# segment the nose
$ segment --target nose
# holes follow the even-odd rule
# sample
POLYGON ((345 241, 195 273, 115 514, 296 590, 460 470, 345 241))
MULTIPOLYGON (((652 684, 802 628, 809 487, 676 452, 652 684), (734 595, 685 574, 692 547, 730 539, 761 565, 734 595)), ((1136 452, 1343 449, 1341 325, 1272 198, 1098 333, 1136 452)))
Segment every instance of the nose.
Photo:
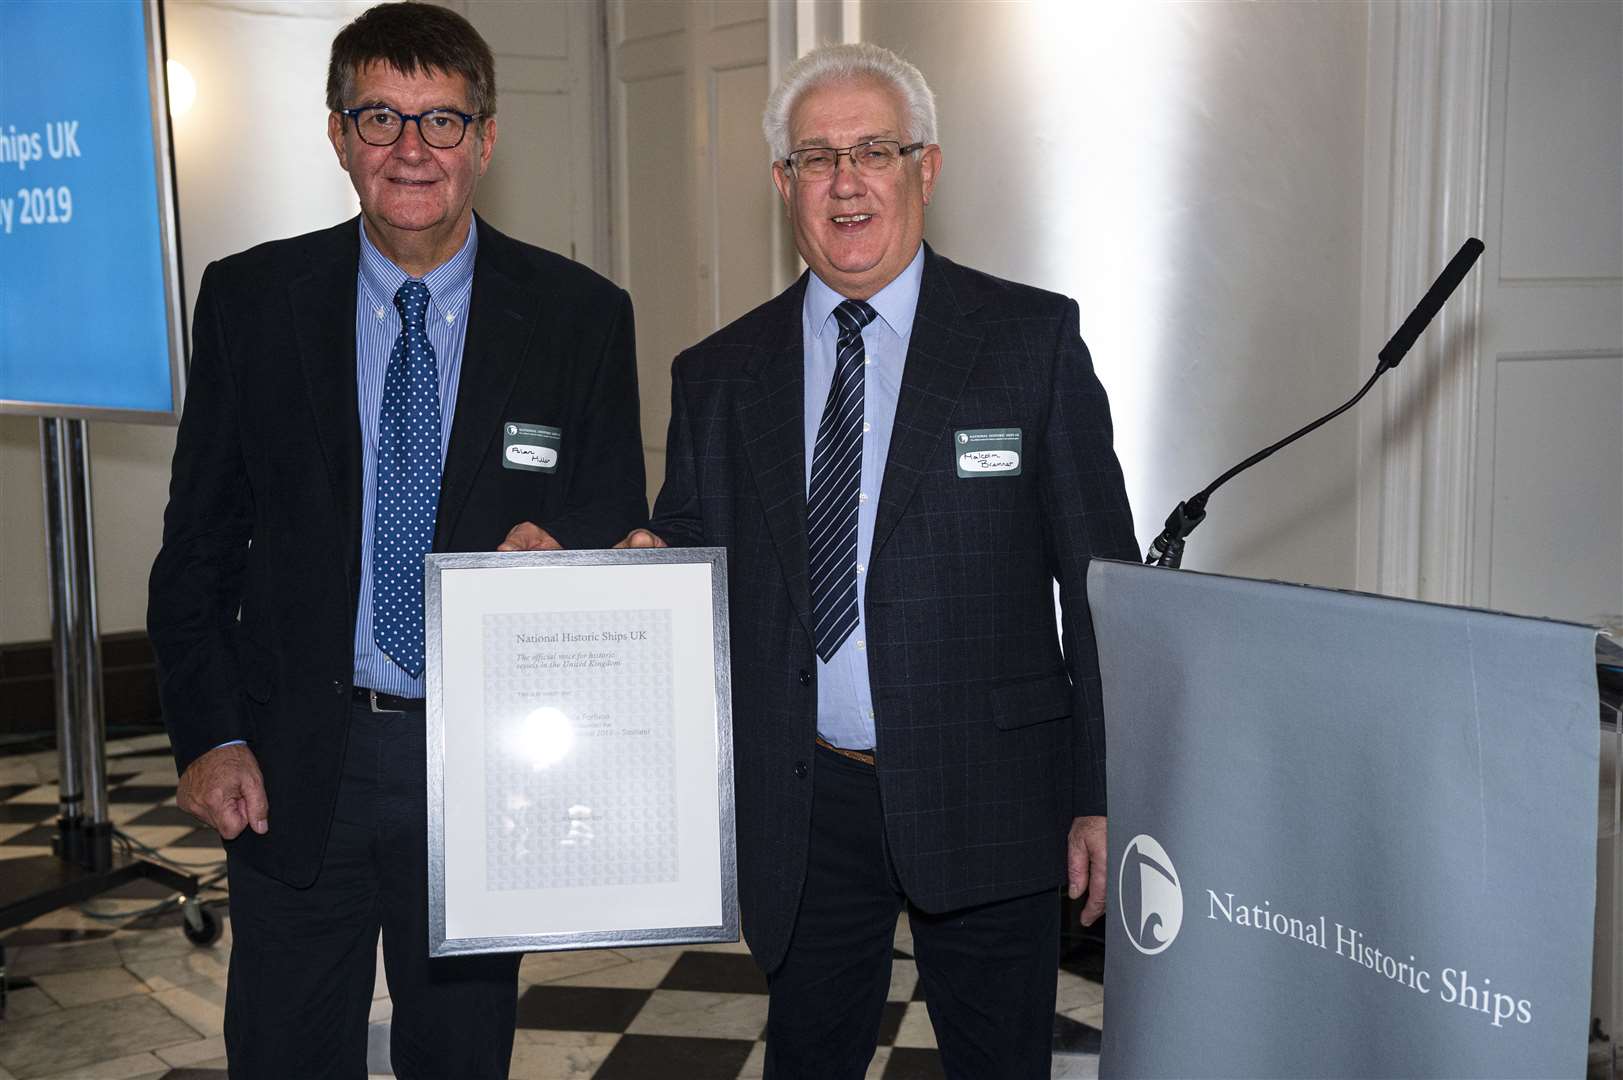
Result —
POLYGON ((394 155, 410 161, 419 161, 429 155, 430 148, 422 139, 420 119, 406 121, 393 147, 394 155))
POLYGON ((850 151, 840 151, 836 156, 833 175, 830 179, 831 190, 837 197, 848 197, 862 193, 865 189, 864 179, 857 167, 850 151))

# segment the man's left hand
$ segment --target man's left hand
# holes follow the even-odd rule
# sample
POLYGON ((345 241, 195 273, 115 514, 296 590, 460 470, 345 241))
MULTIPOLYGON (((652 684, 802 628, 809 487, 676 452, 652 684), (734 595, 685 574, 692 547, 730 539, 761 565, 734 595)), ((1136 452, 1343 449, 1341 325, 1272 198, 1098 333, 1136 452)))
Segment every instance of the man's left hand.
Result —
POLYGON ((1087 900, 1080 917, 1081 925, 1090 925, 1104 913, 1106 902, 1108 845, 1107 840, 1107 819, 1103 815, 1074 818, 1068 840, 1068 874, 1069 896, 1074 900, 1086 894, 1087 900))
POLYGON ((560 550, 564 548, 546 530, 531 522, 526 521, 514 526, 496 550, 502 552, 560 550))

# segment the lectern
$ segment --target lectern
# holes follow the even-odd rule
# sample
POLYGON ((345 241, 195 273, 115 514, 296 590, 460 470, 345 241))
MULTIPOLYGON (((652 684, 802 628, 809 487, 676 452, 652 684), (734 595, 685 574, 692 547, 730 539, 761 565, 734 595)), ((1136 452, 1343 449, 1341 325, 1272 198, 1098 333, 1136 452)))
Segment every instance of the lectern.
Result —
POLYGON ((1590 1015, 1600 734, 1593 629, 1564 623, 1294 585, 1096 561, 1088 576, 1107 720, 1111 887, 1102 1076, 1570 1076, 1583 1074, 1590 1015))

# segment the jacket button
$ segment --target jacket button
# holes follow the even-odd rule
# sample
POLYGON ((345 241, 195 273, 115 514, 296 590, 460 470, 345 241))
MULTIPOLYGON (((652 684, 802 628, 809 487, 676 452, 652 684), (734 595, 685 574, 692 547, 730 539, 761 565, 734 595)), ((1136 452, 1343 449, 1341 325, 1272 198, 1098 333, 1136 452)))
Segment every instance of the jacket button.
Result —
POLYGON ((812 674, 803 668, 798 675, 799 681, 802 686, 809 686, 812 682, 812 674))
POLYGON ((334 680, 332 683, 332 688, 335 695, 342 695, 345 691, 344 683, 339 680, 334 680))
POLYGON ((804 778, 807 774, 807 767, 804 761, 796 761, 793 768, 794 773, 797 778, 804 778))

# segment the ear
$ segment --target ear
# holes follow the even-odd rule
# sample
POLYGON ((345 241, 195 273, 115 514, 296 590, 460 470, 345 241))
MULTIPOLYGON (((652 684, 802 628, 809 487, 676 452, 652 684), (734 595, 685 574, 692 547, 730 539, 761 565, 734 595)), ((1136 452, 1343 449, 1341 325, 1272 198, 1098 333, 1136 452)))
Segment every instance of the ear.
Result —
POLYGON ((344 117, 335 112, 330 112, 328 122, 328 136, 342 169, 348 173, 347 149, 344 128, 344 117))
POLYGON ((920 150, 919 167, 920 167, 924 204, 928 205, 932 196, 933 188, 941 170, 942 162, 941 148, 936 144, 932 144, 920 150))
POLYGON ((479 175, 483 176, 488 168, 493 152, 497 137, 497 124, 495 116, 491 116, 481 121, 481 134, 479 140, 479 175))
POLYGON ((775 161, 772 166, 773 181, 779 193, 786 210, 792 212, 792 192, 793 178, 781 161, 775 161))

